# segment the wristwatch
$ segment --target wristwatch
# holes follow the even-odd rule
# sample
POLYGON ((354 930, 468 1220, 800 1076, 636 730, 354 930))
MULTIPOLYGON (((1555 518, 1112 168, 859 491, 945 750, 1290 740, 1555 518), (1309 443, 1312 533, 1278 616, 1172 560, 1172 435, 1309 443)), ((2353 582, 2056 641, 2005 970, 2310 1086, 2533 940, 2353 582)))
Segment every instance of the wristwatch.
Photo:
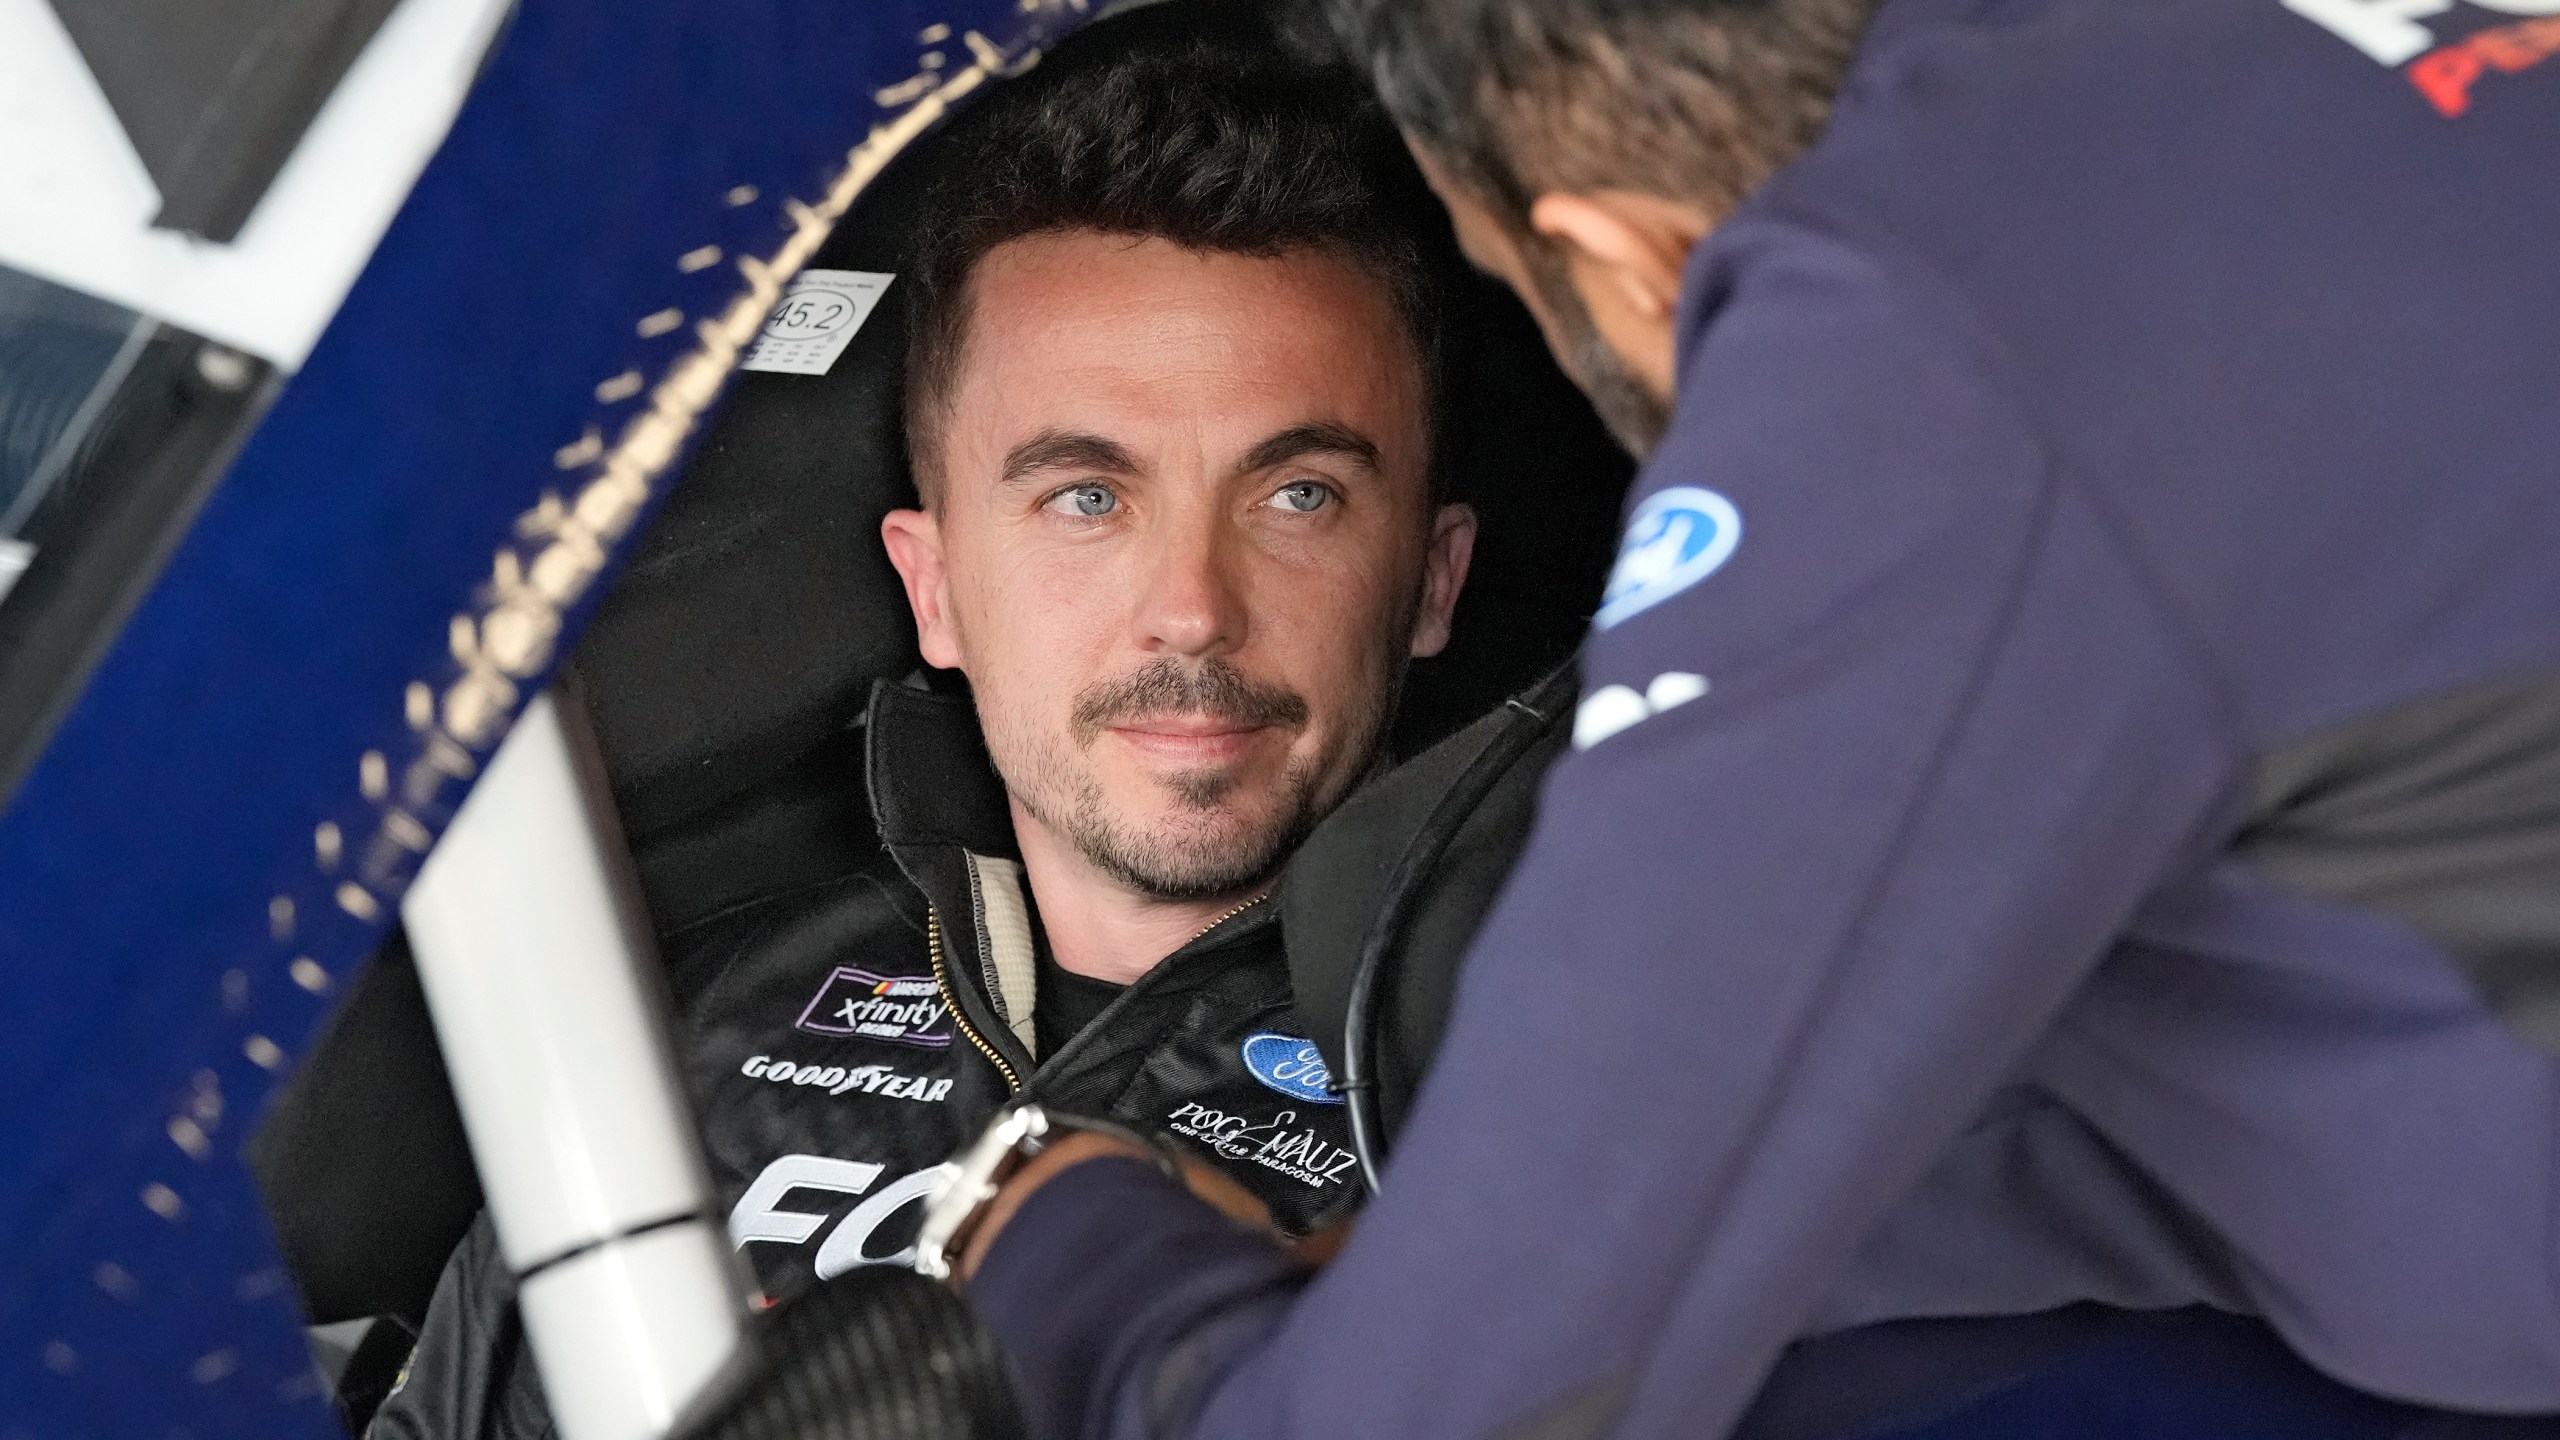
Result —
POLYGON ((916 1241, 915 1271, 929 1278, 949 1282, 989 1203, 1013 1175, 1063 1133, 1080 1130, 1106 1135, 1143 1149, 1166 1176, 1181 1184, 1180 1161, 1161 1137, 1152 1138, 1113 1122, 1052 1111, 1034 1102, 1023 1102, 1000 1113, 956 1161, 956 1169, 931 1197, 916 1241))

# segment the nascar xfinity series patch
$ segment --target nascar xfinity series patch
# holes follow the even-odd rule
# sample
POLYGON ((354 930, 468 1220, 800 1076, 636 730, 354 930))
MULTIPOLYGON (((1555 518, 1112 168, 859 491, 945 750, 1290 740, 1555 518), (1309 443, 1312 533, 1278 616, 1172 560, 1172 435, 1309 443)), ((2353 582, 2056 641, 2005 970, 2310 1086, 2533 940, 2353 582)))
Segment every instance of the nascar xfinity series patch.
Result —
POLYGON ((935 981, 929 976, 885 976, 850 967, 839 967, 833 970, 794 1026, 805 1032, 830 1036, 868 1038, 930 1049, 947 1049, 952 1039, 951 1016, 935 981))

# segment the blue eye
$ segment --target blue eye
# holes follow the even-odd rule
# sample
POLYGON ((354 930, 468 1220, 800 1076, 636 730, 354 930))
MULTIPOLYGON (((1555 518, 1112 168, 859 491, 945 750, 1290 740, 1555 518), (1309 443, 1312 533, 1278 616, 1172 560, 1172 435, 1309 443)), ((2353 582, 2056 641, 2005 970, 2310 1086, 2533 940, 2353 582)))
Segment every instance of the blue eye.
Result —
POLYGON ((1313 481, 1299 481, 1283 487, 1274 493, 1268 502, 1277 508, 1294 513, 1311 513, 1321 509, 1334 498, 1333 491, 1326 485, 1313 481))
POLYGON ((1052 512, 1082 518, 1096 518, 1110 514, 1117 508, 1118 500, 1115 492, 1103 485, 1081 485, 1063 490, 1051 497, 1044 507, 1052 512))

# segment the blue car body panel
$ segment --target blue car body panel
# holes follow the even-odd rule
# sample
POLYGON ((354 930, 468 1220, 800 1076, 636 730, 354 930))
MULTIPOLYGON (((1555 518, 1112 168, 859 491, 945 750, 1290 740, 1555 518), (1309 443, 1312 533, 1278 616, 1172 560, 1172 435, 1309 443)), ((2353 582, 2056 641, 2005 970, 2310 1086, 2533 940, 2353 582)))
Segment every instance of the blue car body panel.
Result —
POLYGON ((736 334, 871 168, 988 76, 1016 68, 1084 17, 1071 0, 732 0, 718 5, 532 0, 514 16, 447 139, 317 349, 246 444, 0 820, 0 966, 15 996, 0 1018, 0 1385, 0 1436, 318 1436, 334 1430, 241 1148, 255 1121, 388 921, 401 887, 512 716, 577 632, 730 371, 736 334))

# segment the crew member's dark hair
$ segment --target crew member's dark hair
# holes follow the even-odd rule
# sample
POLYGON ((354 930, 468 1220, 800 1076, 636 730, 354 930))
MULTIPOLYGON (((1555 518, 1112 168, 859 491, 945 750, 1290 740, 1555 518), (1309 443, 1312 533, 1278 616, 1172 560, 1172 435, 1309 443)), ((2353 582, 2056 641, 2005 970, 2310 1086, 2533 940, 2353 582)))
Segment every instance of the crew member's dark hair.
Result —
POLYGON ((1096 27, 1082 56, 1071 46, 1024 78, 1006 84, 963 119, 951 139, 914 279, 905 397, 908 444, 919 488, 930 502, 940 484, 942 427, 972 319, 971 278, 980 259, 1009 240, 1075 229, 1169 241, 1192 250, 1266 257, 1312 250, 1342 255, 1378 278, 1416 349, 1427 407, 1436 406, 1439 364, 1435 298, 1407 204, 1412 161, 1358 71, 1284 50, 1269 36, 1218 22, 1155 29, 1133 44, 1113 32, 1156 20, 1143 13, 1096 27))
POLYGON ((1528 207, 1540 192, 1627 189, 1693 203, 1718 216, 1814 143, 1877 0, 1328 0, 1343 42, 1365 60, 1391 114, 1463 186, 1525 234, 1528 207))

